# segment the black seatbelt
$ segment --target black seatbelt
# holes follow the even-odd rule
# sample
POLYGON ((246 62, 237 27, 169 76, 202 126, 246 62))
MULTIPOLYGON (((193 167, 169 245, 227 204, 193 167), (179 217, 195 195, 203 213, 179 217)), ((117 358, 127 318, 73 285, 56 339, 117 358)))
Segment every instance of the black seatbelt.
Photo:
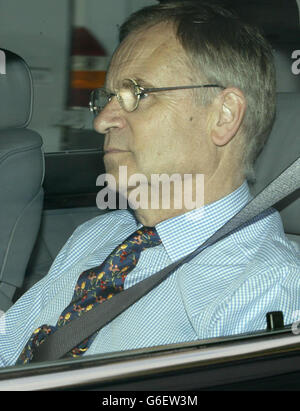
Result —
POLYGON ((135 285, 123 291, 104 303, 97 306, 88 312, 75 319, 48 336, 45 342, 38 347, 34 353, 32 363, 36 362, 56 360, 62 358, 73 348, 106 325, 167 278, 172 273, 178 268, 189 261, 205 249, 220 240, 234 231, 241 228, 246 223, 259 214, 272 206, 296 190, 300 188, 300 157, 294 162, 231 219, 199 247, 195 251, 175 262, 135 285))

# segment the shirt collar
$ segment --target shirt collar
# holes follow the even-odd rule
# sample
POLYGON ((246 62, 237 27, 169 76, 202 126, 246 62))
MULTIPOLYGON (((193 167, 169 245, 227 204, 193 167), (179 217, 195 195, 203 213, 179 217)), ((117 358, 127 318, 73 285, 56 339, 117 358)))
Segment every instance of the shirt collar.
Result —
POLYGON ((225 197, 217 201, 186 213, 164 221, 155 226, 168 255, 173 262, 185 256, 193 251, 203 243, 249 202, 251 195, 246 180, 239 188, 225 197))

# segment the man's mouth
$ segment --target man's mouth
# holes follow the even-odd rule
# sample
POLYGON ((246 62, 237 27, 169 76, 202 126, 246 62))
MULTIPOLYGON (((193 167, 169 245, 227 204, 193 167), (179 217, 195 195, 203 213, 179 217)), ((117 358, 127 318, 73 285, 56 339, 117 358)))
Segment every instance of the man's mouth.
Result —
POLYGON ((129 150, 124 150, 113 148, 107 148, 109 149, 104 149, 105 154, 121 153, 129 152, 127 151, 129 150))

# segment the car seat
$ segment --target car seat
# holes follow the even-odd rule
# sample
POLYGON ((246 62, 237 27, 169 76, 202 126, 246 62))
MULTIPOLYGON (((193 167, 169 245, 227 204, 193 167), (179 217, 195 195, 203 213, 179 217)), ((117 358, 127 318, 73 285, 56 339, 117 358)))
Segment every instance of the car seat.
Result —
MULTIPOLYGON (((252 189, 254 195, 260 191, 289 165, 300 156, 300 93, 277 93, 277 113, 275 122, 272 131, 266 144, 257 160, 255 165, 256 177, 256 181, 252 189)), ((300 245, 300 188, 298 190, 278 204, 278 208, 281 214, 285 231, 289 238, 300 245)))
POLYGON ((43 202, 43 192, 42 185, 44 173, 44 162, 42 150, 42 140, 39 134, 27 128, 32 114, 33 100, 33 89, 32 78, 28 66, 22 58, 8 50, 0 50, 1 56, 5 56, 5 69, 0 77, 0 199, 0 311, 6 311, 12 304, 12 299, 17 287, 22 287, 26 267, 34 245, 39 228, 43 202))

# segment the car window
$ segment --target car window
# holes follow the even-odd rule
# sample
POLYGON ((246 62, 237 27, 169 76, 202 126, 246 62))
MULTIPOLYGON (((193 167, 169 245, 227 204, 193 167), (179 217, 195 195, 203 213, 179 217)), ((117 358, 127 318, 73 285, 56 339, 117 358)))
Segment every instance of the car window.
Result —
MULTIPOLYGON (((88 153, 92 150, 102 155, 104 136, 93 129, 93 117, 89 109, 90 94, 93 90, 103 86, 108 66, 113 53, 118 44, 118 30, 123 21, 133 12, 145 6, 155 4, 157 0, 114 0, 109 2, 102 0, 52 0, 41 2, 37 0, 26 0, 26 8, 20 0, 0 1, 0 47, 14 52, 23 57, 28 64, 33 77, 34 93, 33 116, 29 127, 42 135, 44 152, 49 155, 48 160, 58 153, 67 154, 70 161, 69 153, 88 153)), ((250 0, 243 2, 243 7, 237 2, 224 2, 237 10, 245 18, 260 25, 271 42, 277 67, 277 92, 283 94, 283 106, 285 103, 286 93, 300 93, 300 45, 299 41, 300 25, 300 0, 288 3, 293 11, 298 4, 297 14, 291 19, 288 5, 284 9, 286 14, 282 15, 282 3, 274 2, 273 9, 268 1, 265 8, 258 13, 250 0)), ((81 203, 77 206, 66 206, 61 202, 62 206, 44 207, 43 224, 42 228, 48 230, 46 234, 55 238, 52 230, 54 221, 59 232, 63 219, 71 221, 67 229, 63 231, 53 248, 47 251, 52 258, 46 261, 41 239, 30 260, 30 264, 40 261, 39 269, 43 266, 49 269, 54 259, 73 231, 85 221, 84 212, 92 218, 99 214, 95 197, 92 211, 90 203, 81 203)), ((67 197, 86 196, 90 194, 90 187, 85 189, 79 178, 63 185, 52 165, 54 178, 51 183, 56 189, 61 183, 64 187, 54 194, 62 198, 67 197)), ((297 211, 294 206, 293 220, 283 211, 284 222, 296 253, 299 249, 299 235, 294 223, 297 211)), ((265 330, 276 330, 272 320, 278 321, 280 327, 280 315, 266 317, 265 330)), ((260 174, 264 173, 264 165, 269 161, 277 174, 279 164, 274 164, 271 154, 269 160, 264 158, 259 164, 260 174)), ((300 311, 295 311, 293 318, 294 323, 293 332, 297 336, 300 317, 300 311)), ((5 332, 5 313, 0 319, 0 334, 5 332)), ((66 167, 71 175, 76 175, 71 162, 66 167)), ((281 166, 286 167, 290 161, 295 159, 288 157, 281 166)), ((79 174, 84 175, 85 166, 81 166, 79 174)), ((262 185, 266 185, 266 179, 262 179, 262 185)), ((290 133, 294 133, 292 123, 290 133)))
POLYGON ((72 1, 68 0, 47 1, 43 4, 35 0, 29 0, 26 7, 22 6, 22 13, 19 12, 20 4, 18 0, 8 2, 1 2, 1 47, 11 50, 23 57, 31 69, 34 85, 35 101, 31 128, 39 132, 43 137, 43 147, 45 152, 56 152, 66 150, 91 149, 99 149, 103 143, 103 138, 92 131, 92 118, 88 109, 89 97, 91 90, 103 85, 105 74, 110 57, 118 42, 118 27, 127 15, 143 5, 156 3, 152 1, 130 1, 114 0, 114 7, 104 1, 90 1, 88 8, 85 0, 72 1))

